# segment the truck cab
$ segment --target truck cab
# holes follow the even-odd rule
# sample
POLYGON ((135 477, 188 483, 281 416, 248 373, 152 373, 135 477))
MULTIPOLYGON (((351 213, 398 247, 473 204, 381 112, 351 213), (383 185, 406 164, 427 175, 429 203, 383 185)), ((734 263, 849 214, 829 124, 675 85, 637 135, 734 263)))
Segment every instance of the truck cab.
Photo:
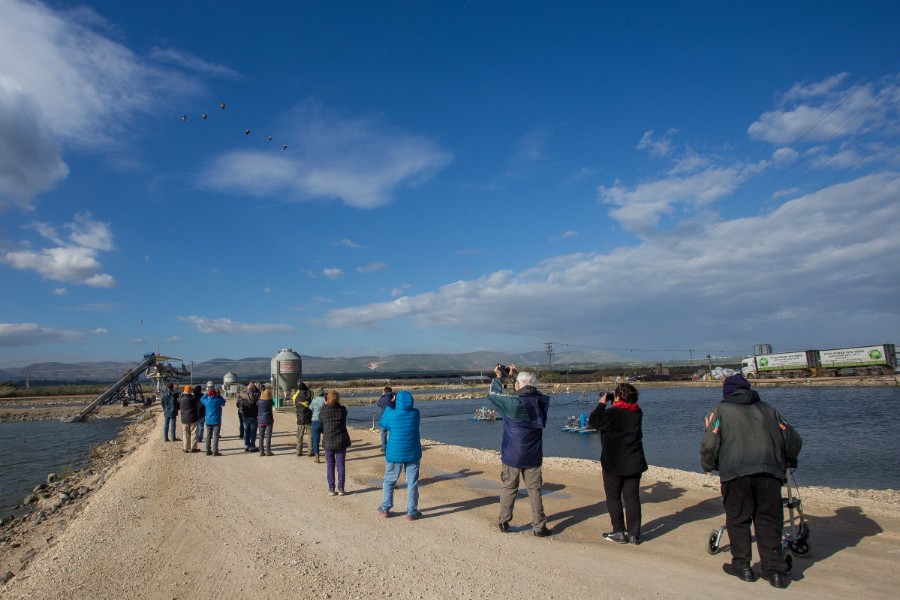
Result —
POLYGON ((744 376, 748 379, 752 378, 757 376, 757 371, 755 357, 751 357, 743 358, 741 365, 741 371, 744 376))

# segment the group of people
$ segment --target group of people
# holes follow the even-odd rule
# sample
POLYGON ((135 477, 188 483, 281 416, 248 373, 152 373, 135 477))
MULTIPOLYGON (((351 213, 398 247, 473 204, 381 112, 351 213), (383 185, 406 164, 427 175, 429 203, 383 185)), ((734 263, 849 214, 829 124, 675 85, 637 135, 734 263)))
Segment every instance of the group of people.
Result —
MULTIPOLYGON (((723 565, 724 572, 748 582, 757 580, 751 566, 751 524, 755 530, 762 576, 775 588, 787 587, 788 567, 782 551, 783 519, 781 488, 786 479, 786 469, 794 467, 803 442, 797 432, 772 406, 762 401, 741 373, 724 379, 722 401, 705 418, 706 429, 701 444, 701 465, 707 473, 719 472, 732 560, 723 565)), ((546 427, 550 398, 538 390, 535 374, 497 364, 487 398, 504 420, 501 447, 501 486, 498 525, 501 532, 510 532, 517 493, 521 479, 529 495, 533 536, 552 536, 542 502, 543 431, 546 427), (507 393, 505 380, 512 383, 512 393, 507 393)), ((600 432, 602 481, 612 530, 601 537, 618 544, 641 544, 640 479, 648 467, 643 448, 642 415, 637 388, 628 383, 619 383, 612 392, 601 392, 598 404, 589 415, 588 426, 600 432)), ((385 456, 382 500, 377 509, 380 516, 389 517, 398 480, 404 471, 407 487, 407 520, 420 519, 418 482, 421 457, 420 414, 409 391, 385 388, 377 404, 380 409, 381 449, 385 456)), ((293 396, 297 421, 297 456, 304 456, 305 442, 318 463, 320 440, 325 452, 328 494, 345 495, 346 453, 352 442, 347 427, 347 411, 335 390, 311 392, 302 381, 293 396)), ((206 410, 207 454, 217 455, 223 400, 213 388, 196 400, 190 385, 176 397, 170 383, 163 397, 164 440, 175 439, 174 418, 181 412, 185 452, 196 451, 196 440, 190 439, 202 405, 206 410)), ((274 423, 271 390, 251 384, 238 395, 238 415, 245 451, 271 457, 271 431, 274 423), (255 446, 258 427, 260 438, 259 449, 255 446)))
MULTIPOLYGON (((786 469, 795 467, 802 444, 799 434, 772 406, 763 401, 742 374, 734 374, 723 381, 723 399, 705 418, 706 429, 701 444, 701 465, 707 473, 719 472, 732 560, 722 566, 724 572, 751 583, 757 579, 751 565, 751 523, 755 532, 761 565, 761 576, 777 589, 787 587, 788 568, 782 546, 784 520, 781 489, 786 480, 786 469)), ((549 398, 537 391, 534 374, 497 365, 488 398, 503 417, 504 429, 501 450, 502 463, 499 526, 501 531, 508 532, 520 476, 524 481, 531 503, 533 534, 540 537, 550 535, 541 499, 542 431, 546 424, 549 398), (514 394, 503 393, 503 378, 512 378, 514 394)), ((588 417, 588 426, 601 434, 601 465, 603 484, 612 531, 603 534, 602 538, 616 543, 638 545, 641 540, 640 479, 648 468, 643 449, 642 411, 638 404, 639 391, 630 383, 619 383, 613 392, 601 392, 598 404, 588 417)))
POLYGON ((204 425, 206 430, 206 455, 222 456, 218 449, 222 418, 222 408, 225 404, 225 400, 209 382, 205 394, 200 386, 185 385, 180 394, 176 392, 174 384, 168 383, 160 398, 164 419, 164 442, 181 441, 176 436, 176 420, 179 416, 182 425, 183 453, 199 452, 197 445, 203 441, 204 425))

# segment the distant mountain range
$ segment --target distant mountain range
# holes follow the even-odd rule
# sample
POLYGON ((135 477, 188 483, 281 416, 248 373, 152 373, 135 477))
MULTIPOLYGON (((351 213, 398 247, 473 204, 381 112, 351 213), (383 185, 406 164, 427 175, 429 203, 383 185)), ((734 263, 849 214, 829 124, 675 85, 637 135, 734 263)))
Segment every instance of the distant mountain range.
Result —
MULTIPOLYGON (((490 373, 496 363, 513 364, 522 367, 548 367, 547 355, 539 351, 521 354, 482 351, 458 354, 399 354, 380 357, 371 356, 330 358, 301 355, 304 376, 337 376, 384 377, 400 375, 469 374, 490 373)), ((21 382, 28 378, 34 382, 113 382, 141 361, 139 357, 130 362, 37 363, 23 367, 0 369, 0 382, 10 380, 21 382)), ((194 379, 209 379, 220 381, 226 372, 233 372, 239 379, 268 378, 271 358, 265 357, 234 359, 218 358, 193 364, 194 379)), ((554 368, 589 368, 604 365, 636 363, 600 349, 577 352, 560 352, 554 355, 554 368)))

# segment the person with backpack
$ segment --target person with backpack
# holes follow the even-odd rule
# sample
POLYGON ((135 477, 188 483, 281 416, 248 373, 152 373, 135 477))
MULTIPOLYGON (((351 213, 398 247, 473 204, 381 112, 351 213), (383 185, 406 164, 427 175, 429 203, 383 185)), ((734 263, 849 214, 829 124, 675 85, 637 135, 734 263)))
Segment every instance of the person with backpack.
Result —
POLYGON ((181 441, 176 436, 176 418, 178 414, 178 409, 177 394, 174 390, 174 383, 167 383, 160 400, 164 418, 164 441, 169 442, 171 436, 171 441, 181 441))
POLYGON ((256 442, 258 409, 258 401, 260 397, 260 392, 254 383, 250 382, 245 390, 241 391, 238 396, 238 402, 242 415, 244 426, 244 452, 257 452, 256 442))

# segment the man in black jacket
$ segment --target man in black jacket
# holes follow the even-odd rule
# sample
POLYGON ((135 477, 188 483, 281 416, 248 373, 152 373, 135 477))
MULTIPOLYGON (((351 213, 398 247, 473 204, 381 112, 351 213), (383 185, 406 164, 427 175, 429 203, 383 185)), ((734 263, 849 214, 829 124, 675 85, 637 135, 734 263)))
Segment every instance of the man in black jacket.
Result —
POLYGON ((190 385, 185 385, 183 393, 178 398, 179 410, 183 427, 184 452, 197 452, 197 440, 194 434, 199 418, 199 414, 196 401, 192 389, 190 385))
POLYGON ((787 566, 782 553, 783 515, 781 488, 786 479, 786 468, 794 467, 802 444, 800 436, 772 406, 762 401, 742 374, 736 374, 725 379, 723 386, 723 400, 706 418, 706 431, 701 444, 701 466, 709 473, 719 470, 732 562, 722 565, 725 572, 750 583, 756 579, 751 567, 751 521, 755 530, 763 577, 775 588, 787 587, 787 566))

